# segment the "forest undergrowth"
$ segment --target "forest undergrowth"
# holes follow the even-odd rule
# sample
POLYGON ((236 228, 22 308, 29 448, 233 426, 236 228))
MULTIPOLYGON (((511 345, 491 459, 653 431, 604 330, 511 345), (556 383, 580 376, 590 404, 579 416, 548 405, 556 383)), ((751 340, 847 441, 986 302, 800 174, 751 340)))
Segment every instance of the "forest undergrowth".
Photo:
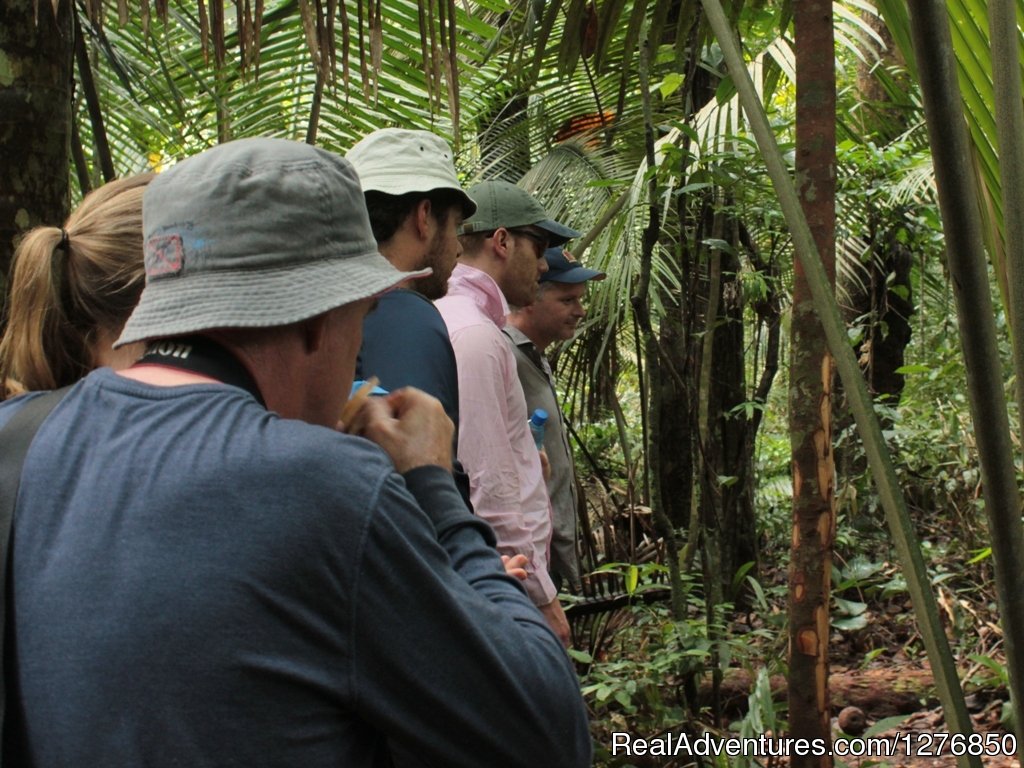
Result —
MULTIPOLYGON (((788 439, 783 426, 768 420, 759 444, 756 482, 760 561, 735 573, 730 601, 707 614, 699 557, 683 578, 687 618, 674 622, 668 606, 664 553, 650 523, 650 510, 627 506, 621 486, 589 484, 588 498, 595 529, 616 509, 644 562, 600 564, 592 578, 612 583, 630 599, 610 611, 573 618, 574 654, 591 717, 598 766, 681 766, 694 764, 691 759, 613 754, 616 733, 654 740, 670 734, 733 736, 786 733, 787 569, 790 529, 789 512, 788 439)), ((978 730, 1012 731, 1005 662, 979 476, 963 390, 954 384, 963 373, 956 350, 955 330, 947 325, 942 334, 919 346, 918 360, 905 367, 907 385, 898 407, 877 406, 905 494, 972 716, 978 730)), ((845 738, 835 719, 846 706, 863 712, 863 734, 879 733, 930 716, 929 727, 942 729, 941 714, 905 580, 852 428, 837 434, 837 529, 833 556, 830 642, 830 691, 836 738, 845 738)), ((727 766, 781 764, 721 757, 703 764, 727 766)), ((891 764, 860 761, 849 765, 891 764)))

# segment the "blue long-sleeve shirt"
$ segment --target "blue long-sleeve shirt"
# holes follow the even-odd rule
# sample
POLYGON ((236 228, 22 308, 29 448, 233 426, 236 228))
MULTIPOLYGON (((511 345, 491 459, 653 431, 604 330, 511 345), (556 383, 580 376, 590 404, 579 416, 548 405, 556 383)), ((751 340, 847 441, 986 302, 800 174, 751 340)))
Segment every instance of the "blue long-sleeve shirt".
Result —
MULTIPOLYGON (((371 442, 270 414, 243 390, 217 384, 159 388, 133 382, 102 368, 71 390, 40 429, 26 459, 13 532, 8 677, 7 765, 202 766, 379 766, 386 739, 438 766, 586 766, 591 759, 586 714, 571 665, 558 641, 517 583, 505 575, 486 524, 467 513, 446 470, 426 466, 399 477, 385 454, 371 442)), ((18 399, 0 405, 0 426, 17 406, 18 399)))

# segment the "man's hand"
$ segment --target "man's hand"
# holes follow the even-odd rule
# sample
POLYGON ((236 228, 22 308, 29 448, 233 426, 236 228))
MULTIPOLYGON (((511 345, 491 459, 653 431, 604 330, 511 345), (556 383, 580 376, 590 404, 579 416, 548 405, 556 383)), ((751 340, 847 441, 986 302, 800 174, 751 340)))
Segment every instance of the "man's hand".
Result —
POLYGON ((542 475, 545 482, 549 482, 551 478, 551 469, 550 462, 545 449, 541 448, 539 451, 539 455, 542 471, 542 475))
POLYGON ((525 567, 528 563, 527 557, 521 554, 517 554, 513 556, 502 555, 501 558, 506 570, 506 574, 522 581, 524 581, 529 577, 525 567))
POLYGON ((569 647, 571 641, 569 626, 566 617, 557 596, 552 602, 539 608, 550 626, 565 647, 569 647))
POLYGON ((406 387, 381 397, 371 397, 364 401, 351 419, 351 424, 339 424, 339 428, 348 433, 362 436, 376 443, 388 453, 400 474, 421 466, 437 465, 451 472, 452 462, 451 450, 454 426, 437 399, 415 388, 406 387))

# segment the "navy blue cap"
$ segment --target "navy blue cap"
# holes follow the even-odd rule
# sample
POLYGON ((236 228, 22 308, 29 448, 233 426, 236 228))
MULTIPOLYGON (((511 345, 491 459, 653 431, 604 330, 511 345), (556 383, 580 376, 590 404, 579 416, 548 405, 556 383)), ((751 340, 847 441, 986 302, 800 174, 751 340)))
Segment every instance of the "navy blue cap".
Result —
POLYGON ((540 277, 540 282, 551 282, 571 284, 581 283, 592 279, 601 280, 606 277, 606 273, 584 267, 572 257, 570 253, 560 247, 551 247, 546 250, 544 255, 548 265, 548 270, 540 277))

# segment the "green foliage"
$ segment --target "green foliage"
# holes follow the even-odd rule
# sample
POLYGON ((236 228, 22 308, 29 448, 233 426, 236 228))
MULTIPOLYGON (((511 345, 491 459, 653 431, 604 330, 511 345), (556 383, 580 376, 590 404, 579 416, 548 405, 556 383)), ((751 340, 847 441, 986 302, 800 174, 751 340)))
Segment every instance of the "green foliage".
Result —
MULTIPOLYGON (((751 667, 757 660, 754 639, 767 640, 768 632, 757 631, 741 637, 728 632, 725 618, 732 608, 723 605, 710 620, 706 617, 704 603, 692 575, 686 577, 687 603, 691 616, 683 621, 673 622, 666 605, 637 605, 628 610, 625 621, 615 634, 612 645, 595 658, 588 654, 573 653, 575 660, 586 668, 581 680, 582 690, 592 714, 598 765, 619 765, 607 751, 611 733, 656 734, 691 723, 698 716, 697 686, 716 667, 723 670, 736 665, 751 667)), ((639 581, 638 591, 643 591, 652 573, 649 567, 641 566, 637 573, 639 581)), ((631 566, 617 564, 609 567, 628 575, 631 566)))
POLYGON ((1009 683, 1007 668, 1005 664, 988 656, 977 654, 971 654, 969 658, 976 664, 977 670, 970 680, 973 684, 983 687, 1007 687, 1009 683))
MULTIPOLYGON (((588 420, 577 427, 577 432, 582 443, 586 448, 590 456, 597 460, 599 470, 620 478, 625 478, 627 474, 620 439, 620 434, 613 416, 609 415, 604 418, 588 420)), ((577 466, 587 466, 588 462, 577 443, 576 462, 577 466)))
MULTIPOLYGON (((697 618, 678 623, 672 622, 664 607, 633 607, 630 626, 618 630, 616 644, 605 660, 595 660, 581 680, 582 690, 592 714, 597 745, 609 745, 611 732, 654 733, 687 722, 692 715, 685 691, 710 658, 710 646, 703 619, 697 618)), ((611 757, 599 748, 597 757, 607 759, 611 757)))
MULTIPOLYGON (((964 382, 966 378, 959 352, 959 342, 953 320, 944 319, 940 327, 920 330, 925 335, 920 346, 914 344, 909 351, 912 360, 903 368, 906 384, 898 408, 883 407, 884 415, 891 423, 885 435, 897 461, 897 470, 910 506, 926 515, 935 510, 945 510, 957 523, 957 540, 967 548, 976 549, 984 545, 986 538, 982 518, 978 515, 982 502, 979 493, 980 474, 967 408, 964 382)), ((861 490, 862 513, 871 518, 876 514, 877 501, 870 486, 865 484, 861 490)), ((851 434, 844 434, 838 439, 849 446, 851 434)))
POLYGON ((868 603, 906 592, 906 585, 902 577, 890 563, 872 561, 859 552, 853 559, 841 567, 833 565, 832 583, 833 607, 830 620, 832 628, 842 631, 854 631, 864 629, 869 623, 868 603))
MULTIPOLYGON (((752 692, 748 697, 748 706, 746 715, 738 722, 730 727, 741 738, 757 738, 766 734, 778 735, 784 732, 786 727, 785 720, 779 716, 786 710, 784 702, 776 701, 771 689, 769 670, 763 667, 758 670, 752 692)), ((753 757, 739 756, 733 763, 734 768, 745 768, 759 764, 753 757)))
MULTIPOLYGON (((620 418, 616 418, 616 414, 607 410, 588 419, 579 421, 575 428, 580 440, 574 444, 576 467, 590 467, 592 461, 597 464, 592 469, 607 480, 613 488, 628 496, 627 489, 637 471, 637 463, 644 452, 640 397, 634 368, 626 365, 616 389, 617 406, 620 410, 620 418)), ((560 401, 573 407, 573 397, 568 392, 560 401)))

